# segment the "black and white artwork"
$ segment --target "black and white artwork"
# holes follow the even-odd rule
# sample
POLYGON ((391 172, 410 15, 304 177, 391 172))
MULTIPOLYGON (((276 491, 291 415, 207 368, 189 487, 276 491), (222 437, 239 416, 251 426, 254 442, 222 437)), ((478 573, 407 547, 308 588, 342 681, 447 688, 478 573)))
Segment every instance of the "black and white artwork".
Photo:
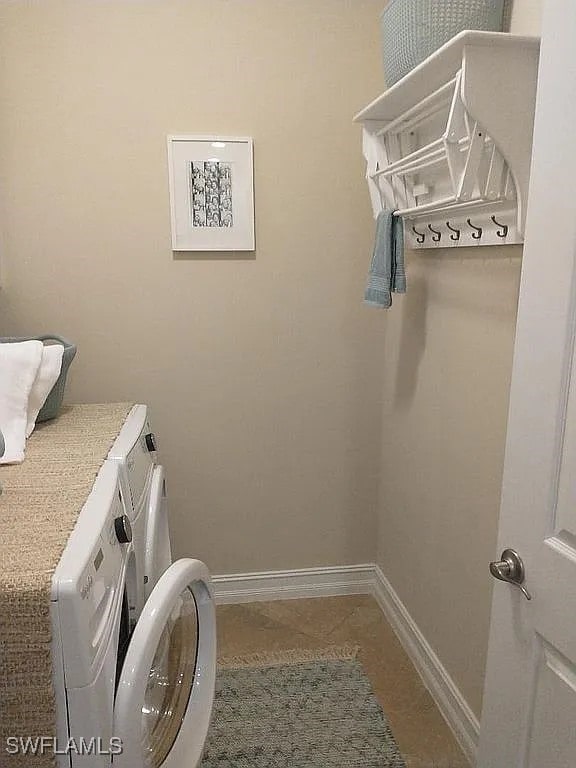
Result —
POLYGON ((253 167, 253 143, 251 137, 229 137, 205 135, 179 135, 168 137, 168 153, 172 246, 173 251, 225 252, 255 251, 253 167))
POLYGON ((189 162, 190 212, 192 227, 233 227, 232 167, 231 163, 214 160, 189 162))

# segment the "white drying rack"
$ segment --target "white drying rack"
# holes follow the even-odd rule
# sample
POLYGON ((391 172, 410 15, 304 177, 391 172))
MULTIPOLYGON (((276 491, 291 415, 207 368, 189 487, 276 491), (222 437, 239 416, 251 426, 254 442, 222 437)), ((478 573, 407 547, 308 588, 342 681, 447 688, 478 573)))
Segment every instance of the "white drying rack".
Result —
POLYGON ((468 31, 459 34, 358 114, 354 119, 363 125, 363 148, 367 163, 367 178, 375 215, 384 208, 404 218, 407 246, 414 248, 449 247, 468 245, 488 245, 523 242, 525 210, 529 179, 539 46, 539 39, 500 33, 468 31))

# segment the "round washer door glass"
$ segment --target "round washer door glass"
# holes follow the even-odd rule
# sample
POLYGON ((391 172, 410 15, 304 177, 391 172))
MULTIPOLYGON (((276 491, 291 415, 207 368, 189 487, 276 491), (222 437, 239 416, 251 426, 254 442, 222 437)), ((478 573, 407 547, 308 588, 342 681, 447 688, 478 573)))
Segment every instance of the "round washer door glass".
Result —
POLYGON ((114 756, 114 768, 181 768, 185 765, 194 768, 200 761, 209 724, 214 694, 216 655, 215 613, 208 569, 199 560, 181 559, 172 564, 160 578, 146 602, 131 637, 119 678, 114 707, 114 734, 122 740, 122 752, 114 756))
POLYGON ((178 736, 186 711, 194 682, 198 648, 198 614, 195 600, 191 590, 187 588, 179 595, 170 617, 163 630, 150 670, 142 708, 142 722, 143 750, 149 761, 151 768, 160 768, 164 762, 178 736))

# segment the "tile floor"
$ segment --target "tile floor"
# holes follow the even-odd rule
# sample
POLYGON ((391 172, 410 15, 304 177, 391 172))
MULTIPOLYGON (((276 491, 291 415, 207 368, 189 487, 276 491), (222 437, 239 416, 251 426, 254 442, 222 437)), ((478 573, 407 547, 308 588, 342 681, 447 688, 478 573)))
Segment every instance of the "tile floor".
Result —
POLYGON ((410 661, 373 598, 369 596, 338 597, 262 602, 219 606, 217 610, 219 654, 224 656, 294 648, 318 648, 352 642, 360 646, 359 657, 390 723, 407 768, 471 768, 410 661))

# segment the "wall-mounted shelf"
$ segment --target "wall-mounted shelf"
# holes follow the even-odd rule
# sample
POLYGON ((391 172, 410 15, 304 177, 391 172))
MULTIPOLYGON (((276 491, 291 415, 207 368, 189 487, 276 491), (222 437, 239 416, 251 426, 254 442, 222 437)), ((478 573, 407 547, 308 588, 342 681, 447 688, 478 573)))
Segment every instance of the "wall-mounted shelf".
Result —
POLYGON ((367 164, 367 178, 375 216, 382 209, 393 210, 404 218, 407 247, 415 248, 522 243, 530 167, 539 49, 539 39, 500 33, 465 31, 455 37, 355 116, 354 120, 363 125, 363 149, 367 164))

